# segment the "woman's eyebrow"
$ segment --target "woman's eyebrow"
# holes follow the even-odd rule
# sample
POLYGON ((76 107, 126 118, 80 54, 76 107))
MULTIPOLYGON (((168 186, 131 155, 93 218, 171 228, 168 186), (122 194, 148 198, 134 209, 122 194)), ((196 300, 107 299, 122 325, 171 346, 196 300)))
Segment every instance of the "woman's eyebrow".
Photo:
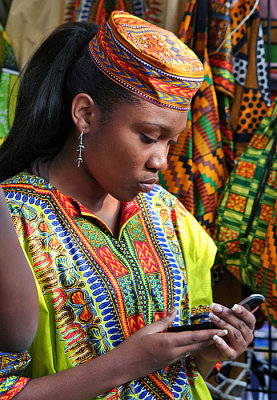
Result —
MULTIPOLYGON (((161 130, 167 132, 165 133, 170 133, 171 131, 171 124, 170 126, 162 123, 157 122, 157 123, 146 121, 141 121, 137 123, 139 124, 137 125, 149 125, 151 126, 160 128, 161 130)), ((186 128, 186 124, 183 129, 180 132, 176 133, 176 135, 181 134, 186 128)))

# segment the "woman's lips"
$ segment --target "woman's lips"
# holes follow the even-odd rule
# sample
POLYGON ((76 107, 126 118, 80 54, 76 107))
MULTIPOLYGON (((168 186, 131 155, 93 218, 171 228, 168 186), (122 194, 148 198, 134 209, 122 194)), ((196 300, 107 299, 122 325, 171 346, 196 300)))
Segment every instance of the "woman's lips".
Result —
POLYGON ((158 179, 152 178, 154 179, 146 180, 148 181, 139 182, 139 187, 141 192, 147 193, 151 191, 156 183, 157 183, 158 179))

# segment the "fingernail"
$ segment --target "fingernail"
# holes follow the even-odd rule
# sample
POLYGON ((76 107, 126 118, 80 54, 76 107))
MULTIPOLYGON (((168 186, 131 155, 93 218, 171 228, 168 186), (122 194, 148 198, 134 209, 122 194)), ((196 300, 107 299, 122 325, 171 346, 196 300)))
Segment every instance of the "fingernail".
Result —
POLYGON ((222 344, 223 342, 223 341, 218 335, 214 335, 213 338, 213 340, 219 344, 222 344))
POLYGON ((234 311, 238 313, 242 313, 242 309, 241 308, 238 304, 234 304, 232 308, 231 307, 232 311, 234 311))
POLYGON ((209 316, 210 318, 215 320, 216 321, 220 321, 220 318, 211 312, 210 311, 209 316))
POLYGON ((220 305, 215 303, 211 303, 210 307, 212 311, 216 312, 220 312, 219 313, 223 311, 223 307, 220 305))
POLYGON ((221 330, 217 332, 217 335, 221 337, 226 336, 228 334, 228 330, 226 329, 222 330, 221 330))

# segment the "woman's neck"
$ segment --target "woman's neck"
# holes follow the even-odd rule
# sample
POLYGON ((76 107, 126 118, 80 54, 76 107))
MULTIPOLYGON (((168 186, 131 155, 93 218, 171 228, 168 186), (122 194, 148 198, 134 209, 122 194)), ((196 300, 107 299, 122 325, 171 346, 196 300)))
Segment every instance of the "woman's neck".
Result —
POLYGON ((75 199, 79 202, 91 212, 103 221, 109 228, 116 238, 118 236, 121 211, 121 202, 113 197, 102 189, 92 177, 83 172, 83 168, 77 168, 71 158, 69 160, 60 153, 49 164, 49 168, 48 172, 49 176, 49 182, 62 193, 70 197, 75 199))

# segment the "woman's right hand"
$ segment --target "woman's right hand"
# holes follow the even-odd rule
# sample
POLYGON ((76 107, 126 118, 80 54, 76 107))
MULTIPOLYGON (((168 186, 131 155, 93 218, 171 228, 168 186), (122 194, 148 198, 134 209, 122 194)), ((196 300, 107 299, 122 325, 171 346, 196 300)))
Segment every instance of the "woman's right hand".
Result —
POLYGON ((180 359, 184 358, 188 352, 196 352, 212 344, 214 334, 222 337, 226 335, 226 331, 219 329, 214 329, 194 331, 178 332, 166 332, 167 329, 175 319, 176 313, 176 309, 174 309, 166 315, 166 316, 155 322, 142 328, 128 338, 115 349, 113 351, 121 351, 121 360, 124 351, 127 357, 124 361, 128 366, 125 370, 130 375, 128 380, 132 380, 147 375, 167 366, 180 359))

